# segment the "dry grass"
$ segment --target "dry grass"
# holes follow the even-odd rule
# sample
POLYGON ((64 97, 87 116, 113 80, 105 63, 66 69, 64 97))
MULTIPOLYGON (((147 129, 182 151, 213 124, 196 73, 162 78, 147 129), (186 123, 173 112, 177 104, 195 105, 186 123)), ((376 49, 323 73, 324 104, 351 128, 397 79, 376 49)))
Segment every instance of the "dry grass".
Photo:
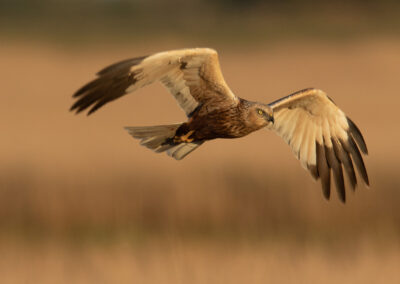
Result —
POLYGON ((400 279, 398 264, 400 260, 400 250, 398 246, 384 249, 357 244, 349 248, 342 248, 336 251, 314 246, 301 248, 291 245, 260 243, 256 245, 243 244, 187 243, 175 239, 171 241, 156 242, 138 247, 123 242, 112 246, 101 246, 67 247, 51 244, 43 246, 29 246, 8 244, 1 247, 0 272, 2 276, 2 283, 162 283, 357 283, 398 283, 400 279))
POLYGON ((340 204, 334 193, 332 202, 324 202, 320 188, 300 166, 281 139, 263 131, 238 140, 208 142, 180 163, 164 155, 157 155, 141 147, 123 131, 122 126, 159 124, 184 120, 184 115, 161 86, 152 86, 107 106, 91 117, 75 116, 67 111, 72 102, 70 95, 103 66, 116 60, 160 50, 189 45, 180 43, 149 46, 73 51, 64 51, 46 46, 20 44, 0 47, 2 90, 0 109, 0 126, 3 134, 0 143, 0 272, 4 283, 89 283, 93 282, 184 283, 240 282, 325 283, 396 283, 400 280, 398 271, 400 230, 399 192, 400 182, 396 167, 400 158, 397 114, 400 61, 400 42, 396 40, 337 43, 289 42, 276 46, 241 49, 219 48, 222 67, 227 81, 235 93, 246 98, 261 101, 271 101, 298 89, 312 86, 324 89, 363 130, 370 152, 366 162, 372 184, 370 191, 361 185, 353 195, 350 191, 347 205, 340 204))

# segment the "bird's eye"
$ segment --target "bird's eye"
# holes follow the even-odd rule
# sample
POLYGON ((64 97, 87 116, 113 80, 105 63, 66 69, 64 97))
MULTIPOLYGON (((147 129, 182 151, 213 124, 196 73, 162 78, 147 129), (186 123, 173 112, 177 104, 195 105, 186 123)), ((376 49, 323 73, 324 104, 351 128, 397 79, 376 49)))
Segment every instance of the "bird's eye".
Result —
POLYGON ((259 108, 258 113, 259 115, 263 115, 265 113, 260 109, 259 108))

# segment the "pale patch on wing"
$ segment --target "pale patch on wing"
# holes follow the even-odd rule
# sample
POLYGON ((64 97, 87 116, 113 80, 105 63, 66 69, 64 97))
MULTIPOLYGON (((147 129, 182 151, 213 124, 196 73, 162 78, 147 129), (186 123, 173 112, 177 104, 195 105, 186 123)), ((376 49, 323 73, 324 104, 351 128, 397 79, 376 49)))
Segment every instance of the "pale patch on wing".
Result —
POLYGON ((354 123, 331 101, 323 91, 315 89, 306 89, 285 97, 270 104, 274 112, 275 123, 270 127, 288 143, 295 155, 300 161, 302 166, 310 171, 310 172, 315 179, 321 179, 323 190, 325 197, 329 198, 330 194, 330 172, 332 171, 340 199, 345 202, 345 189, 343 177, 343 167, 347 174, 352 188, 355 189, 357 182, 353 165, 354 162, 367 186, 369 182, 367 173, 359 148, 365 154, 367 154, 367 148, 361 133, 354 123))
POLYGON ((98 78, 90 82, 80 89, 73 95, 78 99, 70 109, 79 112, 91 107, 89 114, 95 111, 103 105, 120 97, 152 83, 159 81, 164 84, 171 93, 188 116, 201 104, 215 104, 219 105, 220 103, 237 104, 239 101, 229 88, 226 83, 221 72, 217 52, 208 48, 195 48, 193 49, 186 49, 169 51, 157 53, 150 56, 125 60, 111 65, 98 72, 98 78))
POLYGON ((185 83, 185 81, 183 78, 183 73, 180 69, 176 68, 160 79, 163 84, 170 92, 175 98, 182 109, 185 111, 186 115, 190 115, 196 108, 199 104, 191 94, 189 88, 185 83))

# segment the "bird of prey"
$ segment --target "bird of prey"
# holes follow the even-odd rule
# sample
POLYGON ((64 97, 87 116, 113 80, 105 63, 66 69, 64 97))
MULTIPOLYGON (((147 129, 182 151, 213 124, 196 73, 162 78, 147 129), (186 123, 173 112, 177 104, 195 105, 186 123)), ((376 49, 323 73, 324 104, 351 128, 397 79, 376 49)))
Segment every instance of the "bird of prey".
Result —
POLYGON ((352 189, 356 188, 357 182, 354 163, 365 184, 369 185, 368 175, 360 151, 367 155, 367 147, 360 130, 330 98, 322 90, 311 88, 302 90, 268 104, 250 101, 236 96, 229 88, 223 77, 216 50, 206 48, 195 48, 162 52, 151 55, 124 60, 108 66, 97 73, 97 78, 85 85, 73 95, 77 99, 70 109, 78 113, 89 108, 88 115, 108 103, 151 83, 159 81, 169 90, 188 117, 186 122, 168 125, 137 127, 125 127, 131 136, 140 140, 140 144, 157 152, 165 152, 179 161, 208 140, 219 138, 237 138, 242 137, 262 128, 270 129, 283 138, 290 147, 303 167, 309 171, 314 179, 320 179, 325 198, 329 199, 330 195, 331 172, 337 188, 339 198, 344 202, 346 197, 343 170, 346 172, 352 189))

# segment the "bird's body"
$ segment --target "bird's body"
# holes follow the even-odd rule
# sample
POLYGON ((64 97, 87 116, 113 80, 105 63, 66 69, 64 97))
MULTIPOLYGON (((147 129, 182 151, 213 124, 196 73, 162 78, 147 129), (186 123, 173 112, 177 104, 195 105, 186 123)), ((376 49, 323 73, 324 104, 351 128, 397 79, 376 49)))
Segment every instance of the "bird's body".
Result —
POLYGON ((249 109, 256 106, 263 107, 267 107, 260 104, 248 101, 240 98, 239 101, 236 105, 232 106, 229 105, 224 108, 218 109, 207 110, 207 107, 200 105, 191 116, 186 123, 183 123, 177 132, 177 135, 182 136, 192 131, 191 137, 196 141, 203 140, 209 140, 219 138, 239 138, 247 135, 266 126, 270 122, 267 120, 261 120, 260 123, 257 123, 258 120, 248 120, 249 113, 249 109))
POLYGON ((89 114, 111 101, 151 83, 159 81, 170 91, 186 114, 188 118, 186 122, 168 125, 137 127, 125 127, 133 137, 141 140, 141 144, 157 152, 166 152, 179 161, 208 140, 219 138, 239 138, 263 128, 271 129, 283 138, 290 146, 304 168, 308 169, 315 179, 321 179, 324 194, 327 199, 330 195, 330 179, 332 170, 341 201, 345 201, 345 191, 343 175, 343 167, 354 190, 357 183, 353 162, 367 185, 369 183, 367 174, 360 151, 367 154, 367 149, 361 133, 355 125, 333 102, 323 91, 311 88, 297 92, 269 104, 248 101, 234 95, 225 82, 220 69, 217 53, 210 48, 176 50, 158 53, 153 55, 125 60, 109 66, 97 73, 99 77, 78 90, 73 97, 79 98, 70 110, 82 111, 91 106, 89 114))

